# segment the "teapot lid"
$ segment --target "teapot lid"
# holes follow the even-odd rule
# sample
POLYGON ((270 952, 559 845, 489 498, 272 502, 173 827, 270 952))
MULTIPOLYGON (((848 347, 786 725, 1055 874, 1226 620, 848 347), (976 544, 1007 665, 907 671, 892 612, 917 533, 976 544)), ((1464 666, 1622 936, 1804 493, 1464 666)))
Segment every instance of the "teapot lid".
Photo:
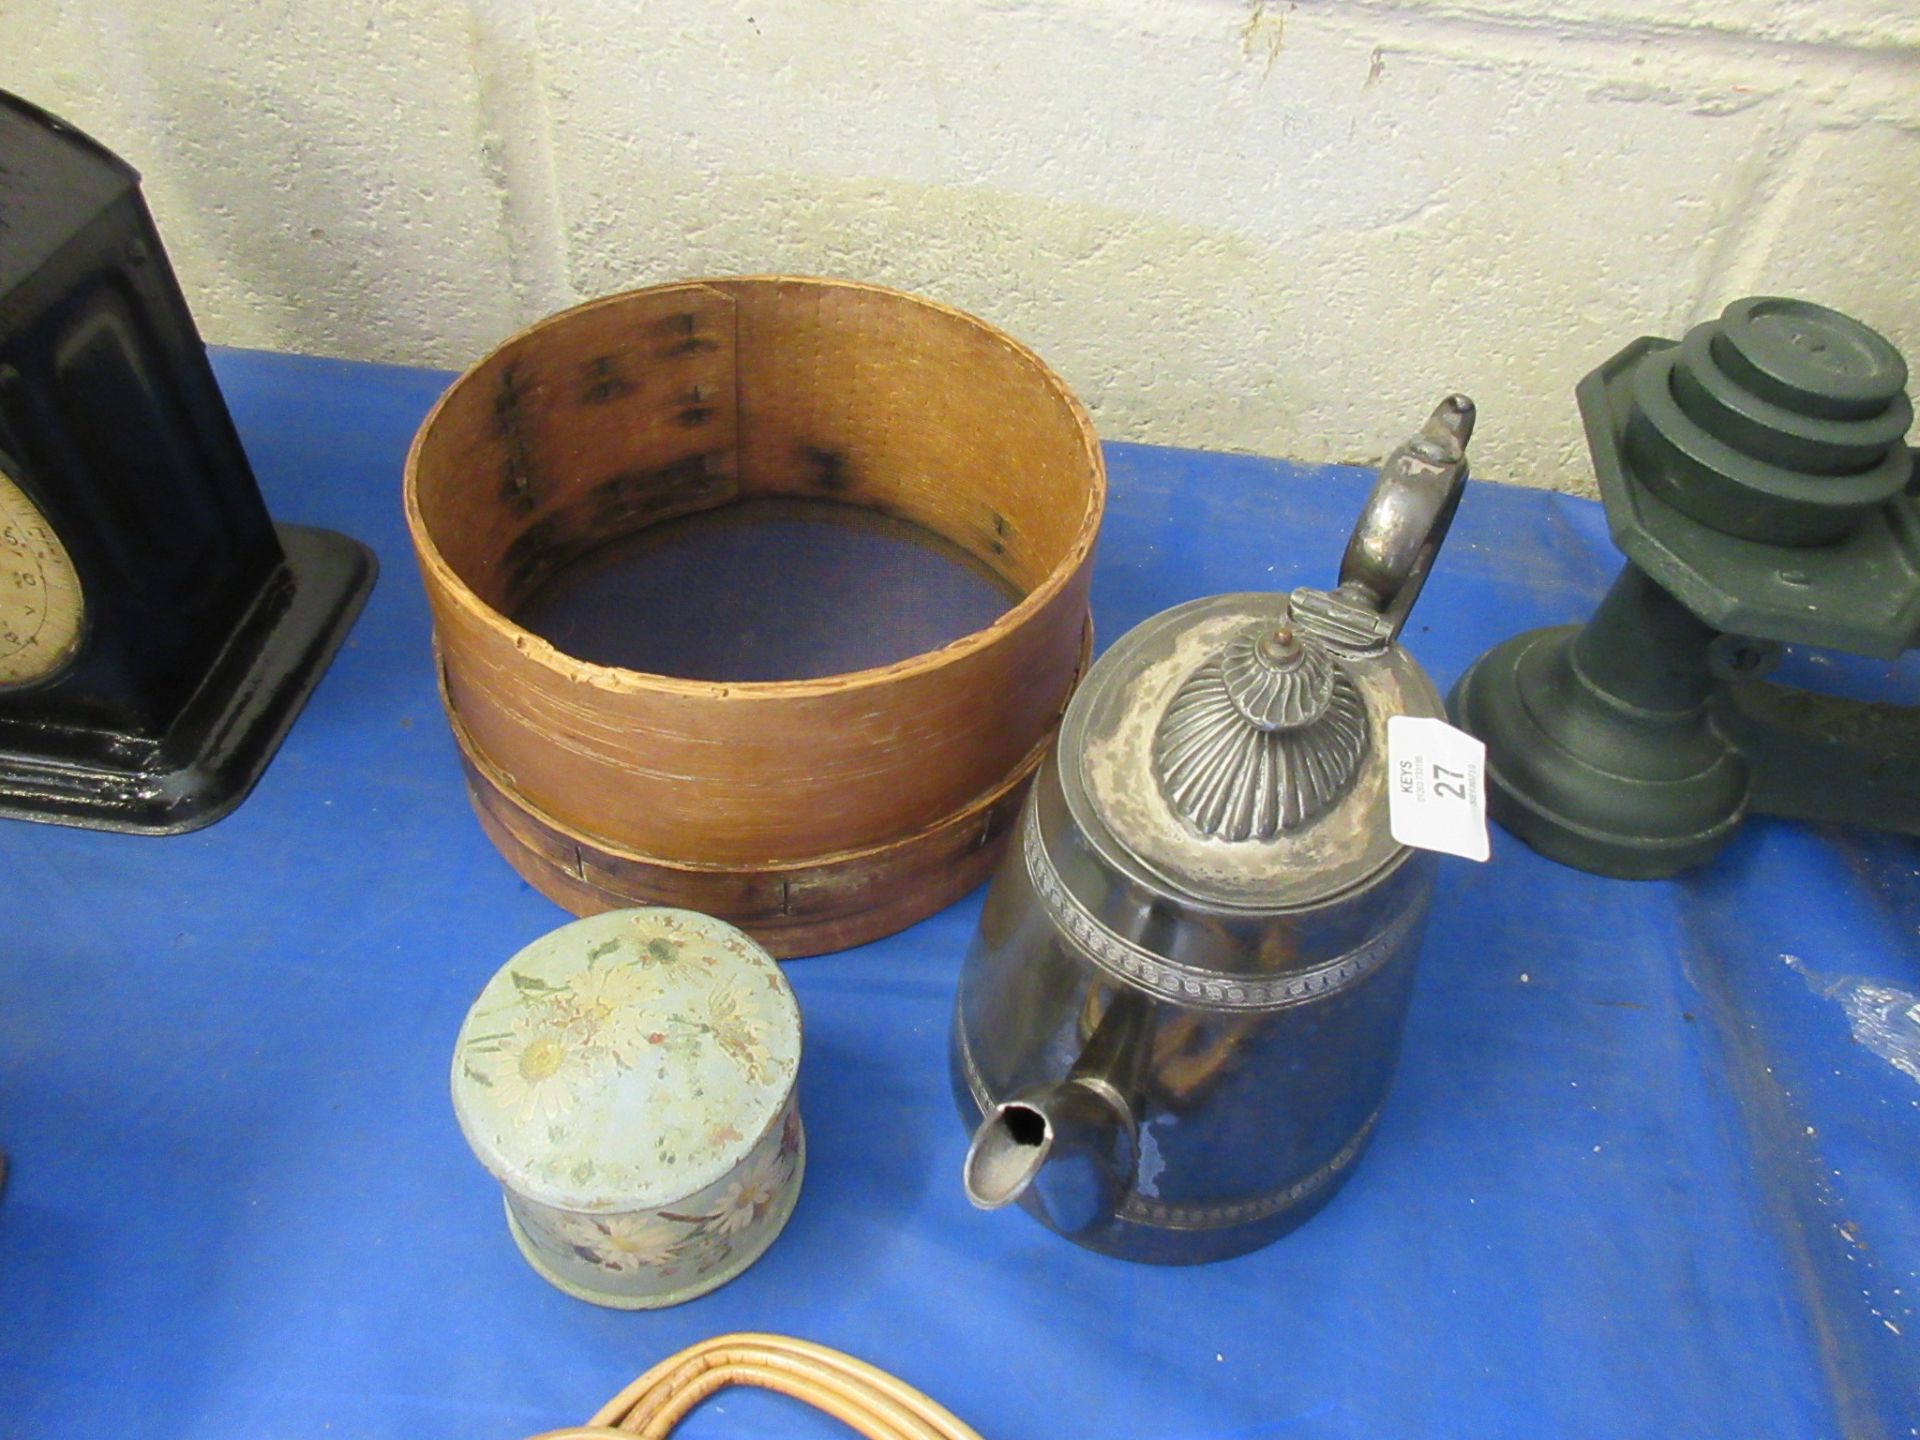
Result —
POLYGON ((1163 612, 1124 636, 1096 665, 1067 710, 1060 736, 1061 784, 1073 821, 1104 860, 1145 883, 1224 910, 1278 911, 1318 903, 1365 881, 1405 853, 1388 825, 1387 721, 1392 715, 1443 716, 1441 698, 1418 665, 1395 641, 1454 513, 1466 475, 1465 447, 1473 422, 1472 402, 1454 395, 1441 404, 1420 434, 1389 456, 1352 535, 1335 590, 1215 596, 1163 612))

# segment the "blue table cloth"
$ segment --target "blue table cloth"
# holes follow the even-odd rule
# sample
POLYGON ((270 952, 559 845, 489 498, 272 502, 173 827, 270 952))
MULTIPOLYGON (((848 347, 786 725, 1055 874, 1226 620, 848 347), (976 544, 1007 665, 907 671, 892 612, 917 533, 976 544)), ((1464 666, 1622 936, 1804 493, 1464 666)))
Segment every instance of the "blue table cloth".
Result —
MULTIPOLYGON (((980 896, 877 945, 788 966, 806 1019, 807 1185, 788 1231, 759 1265, 712 1296, 666 1313, 613 1313, 569 1299, 538 1279, 507 1240, 496 1187, 465 1149, 448 1109, 448 1053, 466 1006, 505 957, 566 917, 516 878, 475 827, 434 694, 427 614, 399 518, 400 461, 442 374, 228 352, 217 369, 276 518, 349 530, 378 550, 385 572, 364 617, 253 797, 205 832, 161 841, 0 822, 0 1139, 13 1167, 0 1207, 0 1436, 80 1435, 90 1419, 161 1437, 516 1437, 583 1419, 630 1377, 686 1342, 736 1328, 791 1332, 854 1352, 922 1387, 991 1437, 1912 1437, 1920 1420, 1920 843, 1757 819, 1711 867, 1674 883, 1613 883, 1554 866, 1499 832, 1488 865, 1445 860, 1398 1079, 1371 1152, 1331 1208, 1267 1252, 1198 1270, 1142 1269, 1079 1251, 1015 1213, 974 1213, 957 1183, 965 1139, 948 1096, 944 1057, 952 986, 980 896)), ((1362 471, 1116 444, 1092 604, 1105 641, 1163 607, 1215 591, 1327 583, 1369 477, 1362 471)), ((1486 646, 1521 627, 1583 618, 1617 566, 1596 505, 1476 481, 1405 639, 1444 688, 1486 646)), ((689 1436, 832 1435, 838 1427, 777 1397, 733 1392, 694 1416, 689 1436)), ((1881 694, 1920 702, 1920 675, 1910 663, 1865 677, 1881 694)))

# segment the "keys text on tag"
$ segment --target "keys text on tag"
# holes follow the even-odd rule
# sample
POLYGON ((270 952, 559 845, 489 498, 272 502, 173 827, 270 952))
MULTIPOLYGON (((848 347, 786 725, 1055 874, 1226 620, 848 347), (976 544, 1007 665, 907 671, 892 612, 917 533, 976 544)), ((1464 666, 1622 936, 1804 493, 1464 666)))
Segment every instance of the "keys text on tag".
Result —
POLYGON ((1478 861, 1486 861, 1490 855, 1485 808, 1485 744, 1439 719, 1393 715, 1388 719, 1389 825, 1393 838, 1403 844, 1478 861))

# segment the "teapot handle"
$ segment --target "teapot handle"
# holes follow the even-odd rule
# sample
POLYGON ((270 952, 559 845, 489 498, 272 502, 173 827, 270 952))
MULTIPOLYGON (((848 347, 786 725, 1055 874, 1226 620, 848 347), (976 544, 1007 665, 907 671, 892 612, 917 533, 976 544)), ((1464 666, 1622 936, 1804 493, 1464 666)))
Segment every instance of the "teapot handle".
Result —
POLYGON ((1468 473, 1466 447, 1474 426, 1475 406, 1467 396, 1453 393, 1441 402, 1421 430, 1389 455, 1355 525, 1341 563, 1338 588, 1330 592, 1296 591, 1294 609, 1311 634, 1348 653, 1376 653, 1398 636, 1426 580, 1434 558, 1452 522, 1468 473))

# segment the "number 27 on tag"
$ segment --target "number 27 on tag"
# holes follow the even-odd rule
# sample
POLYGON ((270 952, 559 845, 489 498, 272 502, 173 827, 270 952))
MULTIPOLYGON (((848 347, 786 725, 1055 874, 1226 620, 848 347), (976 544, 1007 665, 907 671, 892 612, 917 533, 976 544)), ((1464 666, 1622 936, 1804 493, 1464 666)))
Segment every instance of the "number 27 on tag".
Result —
POLYGON ((1403 844, 1479 861, 1486 861, 1490 854, 1485 811, 1485 747, 1482 742, 1439 719, 1392 715, 1387 724, 1389 779, 1389 827, 1393 838, 1403 844))

